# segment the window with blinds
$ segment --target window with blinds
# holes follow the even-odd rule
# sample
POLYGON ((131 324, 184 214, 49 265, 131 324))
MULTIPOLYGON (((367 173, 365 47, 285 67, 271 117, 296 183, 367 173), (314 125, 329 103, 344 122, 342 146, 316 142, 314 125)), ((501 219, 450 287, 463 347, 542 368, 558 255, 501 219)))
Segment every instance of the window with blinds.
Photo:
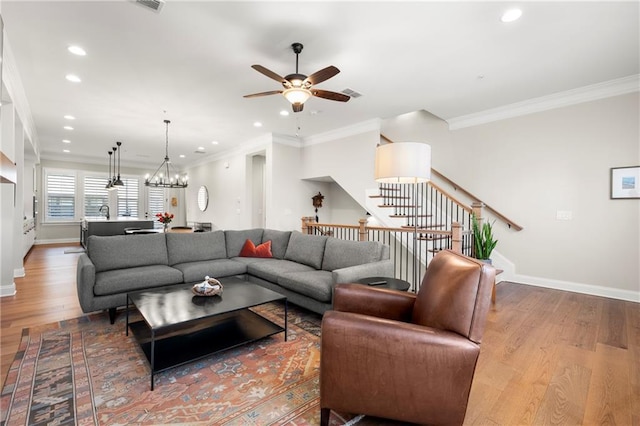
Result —
POLYGON ((75 204, 76 176, 72 173, 66 173, 46 172, 46 220, 54 221, 75 220, 75 204))
POLYGON ((109 192, 105 187, 106 181, 105 177, 84 176, 84 216, 88 218, 105 216, 98 211, 102 205, 109 205, 109 192))
MULTIPOLYGON (((156 187, 148 187, 148 193, 147 197, 148 209, 149 217, 155 220, 155 213, 164 213, 164 189, 156 187)), ((162 227, 162 224, 156 221, 154 223, 154 227, 158 228, 162 227)))
POLYGON ((124 185, 117 188, 117 217, 139 217, 139 182, 138 178, 126 178, 122 178, 124 185))

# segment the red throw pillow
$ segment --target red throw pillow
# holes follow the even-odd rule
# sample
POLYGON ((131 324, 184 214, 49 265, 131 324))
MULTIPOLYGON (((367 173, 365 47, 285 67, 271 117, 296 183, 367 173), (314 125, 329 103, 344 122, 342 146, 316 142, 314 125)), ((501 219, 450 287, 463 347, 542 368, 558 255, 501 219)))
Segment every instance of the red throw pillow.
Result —
POLYGON ((257 246, 249 239, 247 239, 239 255, 241 257, 251 257, 268 258, 272 258, 271 245, 271 239, 257 246))

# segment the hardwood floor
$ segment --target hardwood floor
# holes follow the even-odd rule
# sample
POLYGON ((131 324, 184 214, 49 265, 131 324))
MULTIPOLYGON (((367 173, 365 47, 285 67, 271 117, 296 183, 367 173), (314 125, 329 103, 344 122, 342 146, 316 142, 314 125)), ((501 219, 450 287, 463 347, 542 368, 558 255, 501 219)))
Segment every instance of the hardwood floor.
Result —
MULTIPOLYGON (((502 283, 497 286, 497 302, 490 311, 465 422, 469 425, 509 425, 540 424, 588 425, 611 424, 640 426, 640 304, 511 283, 502 283)), ((7 370, 15 355, 23 328, 76 317, 82 315, 77 299, 75 284, 75 271, 78 254, 64 254, 64 250, 78 247, 74 245, 34 246, 25 263, 26 277, 15 280, 18 292, 17 296, 0 298, 1 338, 1 374, 3 386, 7 370)))

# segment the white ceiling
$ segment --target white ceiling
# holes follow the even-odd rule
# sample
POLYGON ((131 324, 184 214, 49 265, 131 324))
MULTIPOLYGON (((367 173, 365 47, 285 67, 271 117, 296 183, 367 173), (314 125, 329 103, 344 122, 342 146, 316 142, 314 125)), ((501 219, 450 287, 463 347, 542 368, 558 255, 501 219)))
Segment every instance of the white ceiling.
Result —
POLYGON ((377 118, 383 119, 422 109, 446 120, 526 100, 640 73, 639 2, 628 2, 400 2, 269 2, 167 1, 159 14, 130 1, 2 1, 0 9, 9 41, 36 126, 42 158, 59 158, 66 147, 71 160, 107 162, 107 152, 118 140, 123 142, 122 164, 159 164, 164 154, 164 118, 172 120, 169 130, 170 157, 181 168, 203 157, 193 152, 203 146, 207 155, 217 154, 269 132, 304 137, 377 118), (300 72, 308 75, 331 64, 342 72, 316 87, 339 92, 349 87, 363 95, 344 104, 312 97, 303 112, 283 117, 278 112, 292 109, 281 95, 245 100, 244 94, 280 89, 278 83, 249 68, 258 63, 284 76, 295 71, 295 57, 290 48, 292 41, 305 44, 300 57, 300 72), (500 22, 501 13, 514 5, 524 10, 521 20, 507 24, 500 22), (87 50, 86 57, 73 56, 65 49, 75 43, 87 50), (82 83, 70 83, 64 79, 69 72, 82 77, 82 83), (77 117, 71 124, 63 118, 66 113, 77 117), (253 127, 255 120, 264 123, 262 128, 253 127), (74 131, 62 129, 69 123, 74 131))

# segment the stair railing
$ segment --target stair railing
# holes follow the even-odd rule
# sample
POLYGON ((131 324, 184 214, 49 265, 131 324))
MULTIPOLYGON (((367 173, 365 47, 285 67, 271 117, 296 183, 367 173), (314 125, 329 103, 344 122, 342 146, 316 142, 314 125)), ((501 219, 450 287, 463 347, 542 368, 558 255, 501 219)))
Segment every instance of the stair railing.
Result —
POLYGON ((336 238, 354 241, 376 241, 388 245, 390 249, 390 257, 393 261, 395 273, 394 277, 408 281, 411 285, 410 290, 415 292, 419 290, 421 278, 425 275, 426 266, 437 251, 448 248, 461 253, 470 254, 471 247, 470 240, 470 231, 464 231, 461 224, 455 223, 448 229, 440 229, 428 230, 433 239, 420 238, 427 232, 420 228, 417 235, 414 228, 400 227, 396 228, 376 226, 369 226, 366 219, 360 219, 358 225, 316 223, 314 217, 303 217, 301 232, 305 234, 316 235, 330 235, 336 238), (414 262, 418 265, 418 282, 414 282, 413 275, 414 262), (414 254, 411 248, 414 238, 417 238, 418 248, 414 254), (432 241, 438 241, 435 247, 432 241))
MULTIPOLYGON (((470 199, 471 199, 473 204, 481 203, 484 209, 494 217, 508 225, 508 227, 518 231, 523 230, 522 226, 516 223, 492 207, 475 195, 441 173, 432 167, 432 175, 436 176, 441 180, 452 187, 454 191, 459 191, 470 199)), ((394 143, 394 141, 382 134, 379 137, 387 143, 394 143)), ((437 187, 442 192, 447 193, 431 181, 430 180, 429 185, 437 187)), ((463 206, 465 203, 458 202, 463 206)), ((450 195, 447 195, 451 198, 455 198, 450 195)))

